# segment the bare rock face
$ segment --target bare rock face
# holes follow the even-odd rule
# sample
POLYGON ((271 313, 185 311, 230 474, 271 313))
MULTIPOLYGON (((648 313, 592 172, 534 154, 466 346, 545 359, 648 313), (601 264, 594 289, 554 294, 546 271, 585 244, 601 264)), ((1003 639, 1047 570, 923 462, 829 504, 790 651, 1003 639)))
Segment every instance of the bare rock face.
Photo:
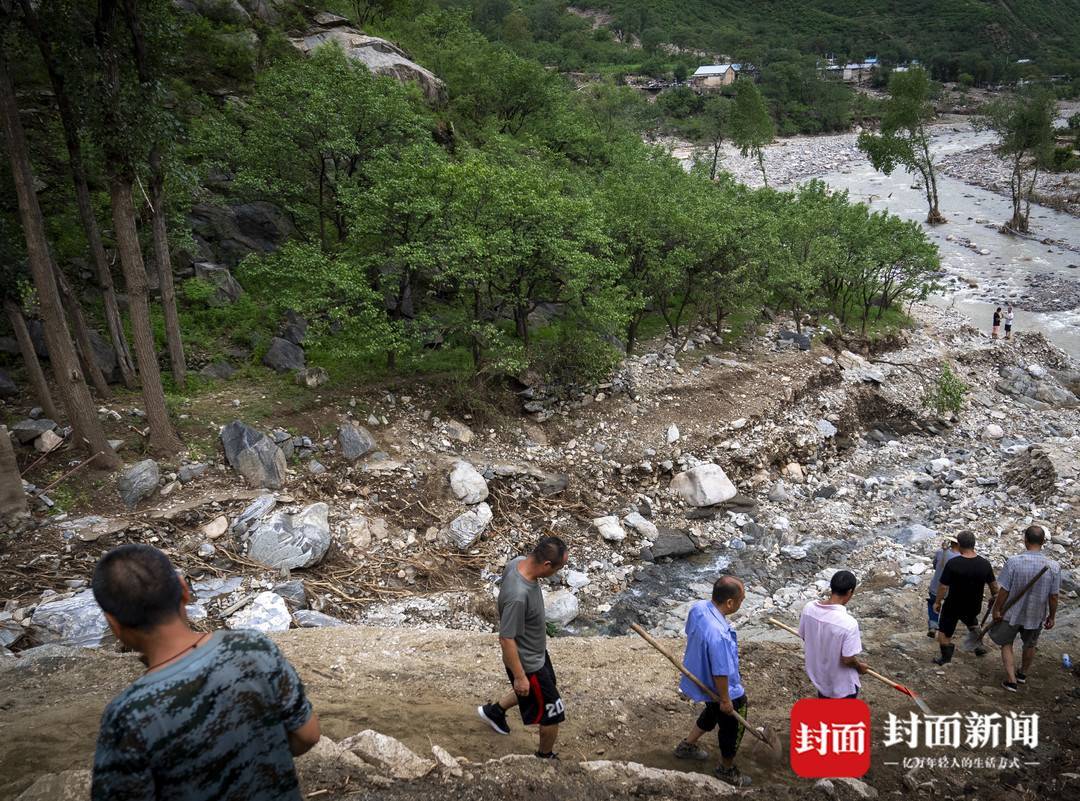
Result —
POLYGON ((373 74, 389 76, 403 82, 417 82, 428 102, 434 105, 440 105, 446 101, 446 88, 444 83, 430 71, 409 59, 405 52, 389 41, 364 34, 350 25, 348 20, 331 14, 321 13, 316 15, 314 27, 299 37, 291 39, 292 44, 307 55, 329 41, 337 42, 349 58, 364 64, 373 74))

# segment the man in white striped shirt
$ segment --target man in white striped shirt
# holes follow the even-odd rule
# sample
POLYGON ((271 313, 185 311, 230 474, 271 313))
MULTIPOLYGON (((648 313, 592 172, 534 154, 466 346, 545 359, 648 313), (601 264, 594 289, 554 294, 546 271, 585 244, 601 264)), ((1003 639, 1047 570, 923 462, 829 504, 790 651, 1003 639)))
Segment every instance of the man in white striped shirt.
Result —
POLYGON ((998 578, 999 588, 992 611, 994 625, 990 632, 991 640, 1002 647, 1002 661, 1007 676, 1002 685, 1009 692, 1016 692, 1018 683, 1026 683, 1027 676, 1035 657, 1040 630, 1053 628, 1057 609, 1060 589, 1060 565, 1043 554, 1042 549, 1045 542, 1045 531, 1041 526, 1031 525, 1024 531, 1025 551, 1008 559, 998 578), (1015 598, 1044 567, 1048 569, 1006 613, 1003 609, 1010 598, 1015 598), (1023 644, 1021 669, 1016 671, 1013 643, 1019 633, 1023 644))

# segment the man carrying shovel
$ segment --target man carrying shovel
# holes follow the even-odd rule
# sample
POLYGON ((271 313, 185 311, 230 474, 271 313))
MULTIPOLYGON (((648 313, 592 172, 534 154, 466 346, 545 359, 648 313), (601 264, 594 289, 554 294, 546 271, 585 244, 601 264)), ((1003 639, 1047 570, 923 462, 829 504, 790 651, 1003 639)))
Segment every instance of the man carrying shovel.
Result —
POLYGON ((706 684, 712 684, 720 700, 715 701, 685 675, 680 683, 680 690, 692 700, 705 702, 705 707, 687 737, 675 747, 675 757, 686 759, 707 759, 707 753, 696 743, 705 733, 717 728, 721 763, 713 772, 718 778, 736 787, 745 787, 751 784, 751 779, 741 774, 734 762, 744 731, 742 723, 732 714, 737 711, 745 718, 747 705, 746 695, 740 679, 737 635, 727 618, 738 611, 745 597, 743 582, 732 576, 722 576, 714 584, 711 599, 699 601, 691 607, 686 624, 687 644, 683 662, 685 669, 706 684))
POLYGON ((994 625, 989 632, 991 640, 1001 647, 1002 661, 1007 676, 1001 685, 1008 691, 1017 693, 1018 683, 1025 683, 1034 659, 1041 629, 1051 629, 1054 625, 1060 589, 1060 565, 1043 554, 1042 549, 1045 542, 1045 531, 1041 526, 1031 525, 1024 532, 1025 551, 1008 559, 999 577, 999 587, 992 611, 994 625), (1013 644, 1018 633, 1023 645, 1021 669, 1016 670, 1013 644))

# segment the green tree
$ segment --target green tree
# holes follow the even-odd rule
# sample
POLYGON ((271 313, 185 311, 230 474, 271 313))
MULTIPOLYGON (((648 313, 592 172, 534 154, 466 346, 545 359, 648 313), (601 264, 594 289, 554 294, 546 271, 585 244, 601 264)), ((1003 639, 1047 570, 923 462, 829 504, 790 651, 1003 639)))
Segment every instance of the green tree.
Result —
POLYGON ((706 101, 702 115, 704 122, 703 129, 712 150, 712 154, 709 177, 711 181, 716 179, 719 163, 720 152, 724 141, 731 136, 733 103, 730 99, 722 96, 713 96, 706 101))
POLYGON ((362 168, 377 152, 392 147, 402 147, 423 135, 423 124, 408 89, 392 79, 374 76, 363 66, 347 58, 338 45, 332 43, 316 49, 310 57, 283 58, 260 75, 251 100, 219 124, 225 129, 208 131, 211 141, 227 143, 236 172, 235 186, 242 194, 283 204, 303 234, 317 234, 321 244, 328 248, 347 238, 347 220, 339 198, 343 187, 355 185, 363 174, 362 168))
POLYGON ((762 95, 753 81, 744 79, 736 82, 736 91, 730 121, 731 139, 739 148, 744 157, 751 154, 756 159, 763 178, 763 183, 768 187, 764 158, 764 147, 773 141, 775 133, 775 127, 766 107, 762 95))
POLYGON ((928 74, 922 68, 913 68, 905 72, 893 72, 889 84, 889 97, 885 104, 880 134, 865 132, 860 135, 857 146, 867 154, 875 169, 889 175, 898 165, 920 175, 928 208, 927 223, 936 224, 946 221, 939 209, 935 164, 930 145, 930 136, 927 126, 936 117, 931 98, 931 86, 928 74))
POLYGON ((1028 232, 1030 207, 1035 184, 1040 169, 1052 164, 1054 139, 1053 127, 1056 110, 1056 100, 1051 92, 1042 88, 1029 87, 1024 94, 1011 95, 987 104, 977 123, 980 127, 993 131, 999 137, 993 151, 1010 164, 1010 192, 1012 204, 1012 218, 1006 226, 1015 232, 1028 232))

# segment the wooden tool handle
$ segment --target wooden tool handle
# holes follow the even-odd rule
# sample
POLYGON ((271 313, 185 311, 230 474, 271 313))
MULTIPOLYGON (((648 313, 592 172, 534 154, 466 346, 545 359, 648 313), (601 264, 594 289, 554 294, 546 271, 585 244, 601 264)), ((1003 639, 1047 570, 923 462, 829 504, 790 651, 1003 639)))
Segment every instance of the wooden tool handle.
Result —
MULTIPOLYGON (((896 690, 904 686, 875 671, 867 669, 866 673, 871 676, 887 684, 896 690)), ((796 636, 800 636, 798 631, 792 627, 769 616, 767 622, 796 636)))
MULTIPOLYGON (((708 696, 718 703, 722 703, 722 699, 714 689, 710 688, 691 672, 638 624, 632 623, 629 627, 669 660, 684 675, 688 678, 708 696)), ((768 744, 768 739, 761 733, 749 725, 744 717, 734 709, 731 714, 752 734, 768 744)))
MULTIPOLYGON (((1048 570, 1050 566, 1046 565, 1024 586, 1016 596, 1007 601, 1002 610, 1003 615, 1025 595, 1039 580, 1048 570)), ((980 640, 994 624, 982 626, 978 635, 980 640)))

